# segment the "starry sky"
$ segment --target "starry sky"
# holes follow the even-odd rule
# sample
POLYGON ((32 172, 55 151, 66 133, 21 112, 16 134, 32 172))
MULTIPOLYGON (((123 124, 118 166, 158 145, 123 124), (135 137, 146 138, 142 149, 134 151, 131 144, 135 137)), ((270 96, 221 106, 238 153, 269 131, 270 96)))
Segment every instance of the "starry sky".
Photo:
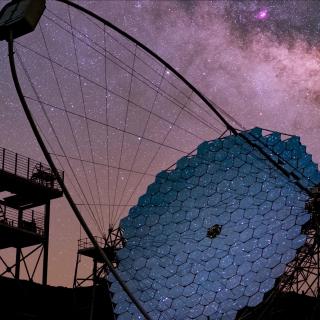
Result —
MULTIPOLYGON (((116 224, 152 181, 156 173, 168 167, 183 155, 192 151, 201 141, 215 138, 224 132, 224 127, 196 96, 168 70, 136 46, 100 24, 52 0, 48 0, 45 14, 35 32, 17 40, 16 55, 18 70, 27 100, 52 153, 62 155, 62 146, 69 157, 69 165, 64 157, 55 157, 56 165, 72 177, 66 181, 94 233, 99 235, 112 223, 116 224), (53 136, 53 130, 57 133, 61 146, 53 136), (76 177, 82 188, 72 188, 77 184, 76 177), (50 128, 46 115, 52 120, 50 128), (92 205, 83 206, 86 200, 92 205), (85 162, 77 160, 79 155, 85 162)), ((128 33, 157 53, 225 112, 233 126, 247 128, 257 126, 300 136, 315 161, 319 163, 318 139, 320 128, 319 48, 320 8, 317 1, 101 1, 76 1, 100 15, 128 33)), ((9 70, 6 43, 0 43, 0 133, 2 146, 39 160, 43 158, 17 100, 9 70)), ((60 199, 53 204, 51 235, 49 280, 51 284, 71 286, 80 227, 65 201, 60 199)), ((90 267, 84 262, 84 273, 90 267)))

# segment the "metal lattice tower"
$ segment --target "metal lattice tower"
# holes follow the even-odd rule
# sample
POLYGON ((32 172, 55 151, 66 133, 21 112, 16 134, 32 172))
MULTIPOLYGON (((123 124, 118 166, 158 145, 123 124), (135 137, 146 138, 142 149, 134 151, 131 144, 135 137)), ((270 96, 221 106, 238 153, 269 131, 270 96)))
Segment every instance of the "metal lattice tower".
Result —
MULTIPOLYGON (((73 287, 79 287, 89 285, 94 285, 99 283, 105 284, 110 271, 108 267, 92 245, 92 244, 89 238, 78 239, 78 248, 75 271, 73 287), (93 265, 92 272, 88 276, 84 278, 80 278, 78 275, 79 269, 81 266, 81 257, 86 257, 92 259, 93 265)), ((108 234, 103 237, 95 237, 99 245, 106 254, 112 263, 115 268, 117 268, 119 262, 117 256, 118 251, 125 246, 125 240, 123 236, 123 232, 121 228, 117 228, 115 229, 111 228, 108 230, 108 234)))
MULTIPOLYGON (((37 272, 42 256, 42 283, 47 284, 48 264, 49 238, 50 214, 50 204, 51 200, 62 197, 62 192, 50 168, 46 165, 6 149, 0 148, 0 194, 2 194, 0 201, 0 249, 16 250, 16 257, 15 262, 12 266, 5 257, 0 256, 1 263, 0 276, 7 276, 19 279, 23 267, 28 280, 33 281, 37 272)), ((63 178, 63 172, 60 172, 61 177, 63 178)))

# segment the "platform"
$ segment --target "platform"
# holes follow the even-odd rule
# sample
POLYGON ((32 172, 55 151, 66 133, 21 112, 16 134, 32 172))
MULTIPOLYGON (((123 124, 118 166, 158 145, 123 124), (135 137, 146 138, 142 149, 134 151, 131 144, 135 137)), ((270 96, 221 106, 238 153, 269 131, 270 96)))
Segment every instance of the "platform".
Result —
POLYGON ((22 229, 13 228, 4 224, 0 222, 0 249, 3 249, 11 247, 18 248, 22 248, 35 245, 42 243, 43 239, 41 235, 22 229))
POLYGON ((17 248, 22 248, 42 243, 44 239, 44 214, 33 210, 25 210, 19 214, 19 211, 15 209, 7 207, 2 203, 0 201, 0 249, 12 247, 17 248))
MULTIPOLYGON (((22 248, 43 243, 46 241, 45 221, 46 213, 36 211, 30 209, 37 207, 44 206, 48 212, 50 200, 61 197, 63 194, 55 176, 49 167, 39 162, 4 148, 0 148, 0 249, 8 248, 12 247, 17 248, 22 248)), ((59 171, 60 176, 63 178, 63 172, 59 171)))
MULTIPOLYGON (((78 254, 91 258, 99 263, 104 263, 104 261, 101 257, 99 253, 93 246, 90 240, 91 239, 86 238, 78 240, 78 254)), ((96 236, 95 238, 98 243, 100 247, 105 253, 111 262, 115 262, 116 260, 116 252, 114 248, 115 247, 108 246, 106 245, 106 241, 102 237, 98 237, 96 236)))
MULTIPOLYGON (((25 209, 43 205, 53 199, 60 198, 63 194, 55 176, 49 167, 39 162, 26 157, 4 148, 0 148, 0 192, 8 192, 12 194, 4 198, 3 200, 6 205, 16 209, 22 208, 25 209)), ((63 178, 63 172, 59 171, 59 175, 63 178)))

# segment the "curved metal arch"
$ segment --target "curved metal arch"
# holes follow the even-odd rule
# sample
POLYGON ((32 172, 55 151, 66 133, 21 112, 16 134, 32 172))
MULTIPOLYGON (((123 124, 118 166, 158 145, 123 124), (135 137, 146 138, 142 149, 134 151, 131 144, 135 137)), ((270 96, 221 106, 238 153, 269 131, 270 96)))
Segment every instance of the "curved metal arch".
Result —
POLYGON ((96 250, 109 268, 110 271, 136 307, 147 320, 152 320, 138 299, 133 294, 129 288, 115 269, 105 253, 96 240, 78 208, 58 171, 50 154, 43 140, 27 103, 20 84, 19 78, 17 74, 14 56, 14 39, 12 30, 10 30, 8 40, 8 54, 10 67, 13 81, 21 104, 36 139, 45 157, 61 188, 61 189, 77 219, 96 250))
POLYGON ((126 38, 134 43, 149 54, 163 65, 182 81, 185 85, 189 88, 210 108, 223 123, 229 131, 230 130, 234 135, 238 135, 237 131, 222 115, 210 101, 195 87, 184 77, 173 67, 153 51, 146 46, 142 43, 130 35, 113 24, 90 10, 83 7, 78 4, 73 2, 69 0, 57 0, 55 1, 60 2, 70 6, 88 15, 114 30, 126 38))
MULTIPOLYGON (((71 207, 94 246, 99 252, 108 266, 111 264, 107 257, 96 242, 90 230, 86 224, 81 214, 73 200, 69 192, 60 176, 50 155, 45 145, 34 121, 24 97, 15 68, 13 45, 13 36, 11 32, 8 40, 9 50, 9 57, 12 75, 16 88, 17 92, 26 115, 38 142, 44 154, 46 159, 54 173, 71 207)), ((235 135, 239 135, 251 145, 257 149, 270 161, 285 174, 286 174, 285 170, 280 166, 266 153, 261 151, 262 149, 240 133, 219 113, 210 101, 175 69, 155 53, 140 42, 128 34, 101 17, 87 9, 75 3, 68 0, 57 0, 55 1, 63 3, 83 12, 106 25, 137 45, 161 63, 194 92, 216 115, 231 132, 235 135)), ((130 298, 146 319, 150 319, 150 317, 136 298, 135 298, 112 266, 109 268, 113 274, 130 298)), ((300 186, 305 191, 309 191, 304 188, 300 186)))
MULTIPOLYGON (((178 78, 201 99, 207 106, 210 110, 214 112, 216 116, 220 119, 225 126, 232 134, 236 136, 240 136, 243 140, 255 149, 259 151, 276 169, 281 171, 286 177, 293 176, 284 167, 275 160, 258 144, 254 142, 242 133, 237 131, 223 116, 216 108, 214 104, 204 95, 173 67, 163 59, 157 54, 142 43, 126 32, 122 30, 110 22, 88 9, 83 7, 80 5, 69 0, 55 0, 70 6, 88 15, 109 27, 123 36, 134 43, 162 64, 169 70, 178 78)), ((308 195, 311 196, 311 192, 298 181, 294 181, 295 184, 308 195)))

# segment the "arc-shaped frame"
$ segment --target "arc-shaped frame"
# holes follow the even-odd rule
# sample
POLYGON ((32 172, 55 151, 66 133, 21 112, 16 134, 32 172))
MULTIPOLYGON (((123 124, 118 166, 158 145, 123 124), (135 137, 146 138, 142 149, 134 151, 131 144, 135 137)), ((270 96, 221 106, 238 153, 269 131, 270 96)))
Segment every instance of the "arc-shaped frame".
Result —
MULTIPOLYGON (((11 72, 14 83, 19 99, 32 130, 41 149, 63 192, 76 217, 90 240, 104 261, 123 289, 145 318, 151 320, 144 308, 134 296, 116 271, 106 255, 97 242, 79 210, 63 180, 60 176, 52 158, 41 136, 25 98, 19 80, 16 69, 14 55, 14 43, 13 32, 11 31, 7 40, 8 44, 9 60, 11 72)), ((236 135, 238 134, 234 127, 224 118, 200 91, 199 91, 188 81, 170 65, 144 45, 126 33, 98 15, 83 7, 77 4, 67 0, 58 0, 56 1, 61 2, 83 12, 116 31, 140 47, 155 58, 178 77, 184 83, 211 109, 227 128, 229 130, 236 135)))
MULTIPOLYGON (((57 0, 55 1, 60 2, 70 6, 86 14, 102 23, 112 29, 126 38, 131 41, 139 47, 145 51, 162 64, 169 70, 178 78, 202 100, 205 104, 219 119, 233 135, 238 136, 238 135, 251 146, 258 150, 264 157, 274 165, 276 169, 280 170, 284 175, 292 178, 291 172, 286 169, 284 165, 280 163, 272 157, 269 153, 264 150, 264 148, 257 144, 245 135, 235 129, 223 116, 217 109, 215 105, 204 95, 195 87, 182 75, 173 67, 154 52, 142 43, 133 37, 110 22, 91 11, 69 0, 57 0)), ((294 181, 300 189, 310 196, 312 195, 310 191, 302 184, 298 181, 294 181)), ((292 180, 296 180, 294 176, 292 180)))
MULTIPOLYGON (((119 282, 121 286, 146 319, 150 319, 143 307, 136 299, 122 280, 103 251, 99 246, 76 205, 64 182, 60 177, 57 169, 39 132, 23 94, 16 71, 14 58, 13 41, 13 36, 11 32, 8 40, 9 56, 10 65, 13 79, 20 101, 34 134, 45 157, 52 170, 56 176, 58 181, 65 196, 81 225, 94 246, 97 250, 109 268, 111 272, 119 282)), ((60 2, 72 7, 84 13, 101 22, 105 25, 114 30, 134 43, 161 63, 194 92, 221 121, 232 134, 241 136, 246 142, 255 148, 280 171, 287 176, 292 175, 284 167, 275 160, 266 152, 259 145, 255 144, 252 140, 238 132, 221 114, 209 100, 186 79, 169 64, 151 50, 134 38, 111 23, 87 9, 75 3, 68 0, 57 0, 55 1, 60 2)), ((297 181, 296 184, 309 195, 309 190, 297 181)))

